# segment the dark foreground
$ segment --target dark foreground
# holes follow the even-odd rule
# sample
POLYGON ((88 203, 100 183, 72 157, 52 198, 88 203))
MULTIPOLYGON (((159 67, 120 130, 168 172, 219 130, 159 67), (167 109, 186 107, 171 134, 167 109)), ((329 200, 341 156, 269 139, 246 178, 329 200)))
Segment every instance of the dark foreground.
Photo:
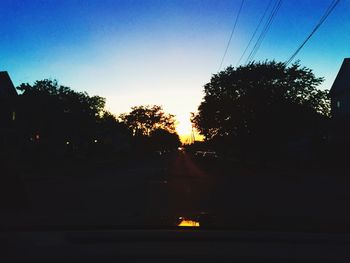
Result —
POLYGON ((180 152, 161 157, 115 164, 108 163, 81 167, 77 165, 49 167, 39 171, 23 170, 14 180, 10 180, 7 189, 2 185, 2 193, 0 226, 3 231, 12 230, 40 229, 51 230, 100 229, 169 228, 176 227, 182 217, 198 221, 203 228, 246 230, 264 230, 302 232, 350 232, 350 212, 347 207, 350 200, 350 180, 346 177, 335 176, 329 173, 311 172, 295 174, 285 171, 268 170, 261 171, 251 166, 242 166, 232 161, 196 159, 188 153, 180 152))
POLYGON ((250 262, 349 262, 350 236, 337 234, 318 234, 302 233, 237 231, 175 230, 115 230, 86 231, 44 231, 4 232, 0 233, 0 243, 3 250, 0 259, 4 262, 134 262, 250 262))

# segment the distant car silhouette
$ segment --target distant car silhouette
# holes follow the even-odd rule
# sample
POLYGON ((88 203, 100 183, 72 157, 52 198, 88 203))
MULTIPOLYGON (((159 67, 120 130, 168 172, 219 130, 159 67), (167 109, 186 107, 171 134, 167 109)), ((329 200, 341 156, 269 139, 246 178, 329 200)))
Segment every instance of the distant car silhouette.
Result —
POLYGON ((204 155, 204 151, 196 151, 195 154, 196 157, 203 157, 204 155))
POLYGON ((215 151, 196 151, 195 156, 197 157, 204 158, 208 158, 213 159, 211 158, 215 159, 219 157, 218 156, 215 151))

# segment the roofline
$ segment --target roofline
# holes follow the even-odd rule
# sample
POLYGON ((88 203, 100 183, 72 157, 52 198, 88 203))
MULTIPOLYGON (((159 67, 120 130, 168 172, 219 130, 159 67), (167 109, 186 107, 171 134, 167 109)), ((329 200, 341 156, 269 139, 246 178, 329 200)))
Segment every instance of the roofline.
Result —
POLYGON ((329 93, 334 95, 334 90, 333 92, 334 87, 333 89, 335 83, 336 83, 337 80, 340 75, 340 73, 344 65, 349 63, 350 65, 350 58, 344 58, 342 63, 339 69, 335 79, 334 80, 334 81, 330 89, 329 93))

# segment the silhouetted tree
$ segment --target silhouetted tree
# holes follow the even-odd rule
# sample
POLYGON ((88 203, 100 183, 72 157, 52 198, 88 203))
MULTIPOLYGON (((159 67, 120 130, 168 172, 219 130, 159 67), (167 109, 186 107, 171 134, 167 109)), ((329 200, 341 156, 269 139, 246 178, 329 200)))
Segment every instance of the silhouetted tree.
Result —
POLYGON ((27 149, 31 149, 38 153, 40 153, 46 158, 50 157, 48 153, 70 155, 75 152, 81 153, 86 152, 88 148, 95 148, 99 145, 112 144, 116 145, 117 141, 116 137, 126 134, 128 130, 123 124, 119 123, 115 117, 104 110, 105 103, 105 99, 99 96, 90 96, 85 92, 77 92, 69 88, 58 84, 57 81, 47 80, 36 81, 33 85, 27 84, 22 84, 16 88, 22 92, 19 97, 18 110, 17 118, 23 134, 24 141, 23 145, 28 145, 27 149))
POLYGON ((234 145, 241 149, 255 149, 260 145, 263 151, 267 151, 272 146, 280 145, 294 137, 316 129, 313 129, 322 118, 329 115, 330 109, 326 91, 322 91, 316 88, 322 83, 323 78, 316 78, 311 69, 300 66, 299 62, 288 67, 283 63, 272 61, 254 63, 236 68, 230 67, 212 76, 211 81, 204 86, 204 97, 198 109, 198 113, 193 115, 192 121, 201 134, 205 136, 206 140, 218 141, 226 149, 234 145))
POLYGON ((107 111, 104 111, 97 123, 93 144, 95 149, 97 149, 94 154, 100 157, 107 159, 116 155, 117 154, 125 154, 129 147, 130 139, 131 135, 126 125, 118 120, 115 115, 107 111))
POLYGON ((173 150, 178 148, 181 144, 180 139, 177 133, 171 132, 167 130, 161 129, 157 129, 151 132, 151 139, 153 147, 158 150, 173 150))
POLYGON ((157 129, 162 129, 171 132, 175 132, 175 120, 174 115, 164 113, 162 107, 157 105, 150 106, 136 106, 131 108, 131 112, 120 115, 120 118, 131 131, 134 136, 145 135, 143 136, 148 136, 157 129))

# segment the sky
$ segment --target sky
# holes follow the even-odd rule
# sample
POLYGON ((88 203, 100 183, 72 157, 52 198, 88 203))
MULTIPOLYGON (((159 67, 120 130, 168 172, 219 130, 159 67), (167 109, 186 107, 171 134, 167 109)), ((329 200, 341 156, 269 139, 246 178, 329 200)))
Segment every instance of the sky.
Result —
MULTIPOLYGON (((98 95, 106 98, 108 110, 117 115, 129 111, 132 106, 141 105, 162 105, 165 111, 177 115, 178 131, 184 138, 191 133, 190 112, 195 112, 203 97, 203 86, 210 81, 212 74, 217 73, 242 0, 106 0, 45 0, 1 0, 0 11, 0 70, 8 71, 16 87, 24 82, 32 83, 36 80, 45 79, 57 79, 60 84, 68 86, 77 91, 86 91, 91 95, 98 95)), ((313 69, 316 76, 324 77, 325 81, 320 88, 329 90, 344 58, 350 56, 350 0, 341 0, 333 12, 297 56, 303 66, 313 69)), ((332 1, 328 0, 284 0, 254 60, 274 59, 278 61, 286 61, 311 31, 332 1)), ((235 66, 255 29, 262 14, 270 0, 245 0, 233 37, 223 64, 223 68, 231 64, 235 66)))

